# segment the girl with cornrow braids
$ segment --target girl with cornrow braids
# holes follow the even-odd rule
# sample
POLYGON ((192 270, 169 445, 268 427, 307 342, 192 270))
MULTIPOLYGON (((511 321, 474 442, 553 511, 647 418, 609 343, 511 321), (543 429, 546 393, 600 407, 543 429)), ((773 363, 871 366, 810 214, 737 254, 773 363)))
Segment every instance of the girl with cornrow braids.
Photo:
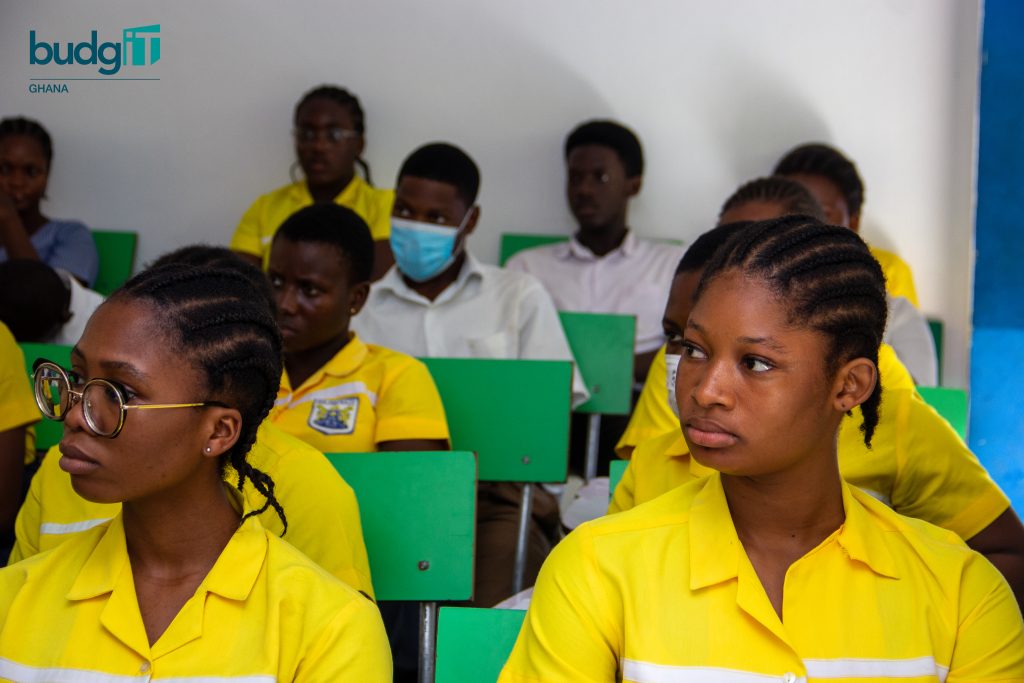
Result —
POLYGON ((248 276, 233 270, 172 264, 150 269, 133 278, 94 313, 74 350, 70 369, 42 362, 35 372, 36 400, 45 416, 65 421, 59 466, 70 475, 75 492, 93 502, 122 504, 120 513, 54 549, 0 570, 0 680, 29 681, 57 670, 75 676, 229 679, 242 677, 284 681, 391 680, 390 653, 378 611, 369 599, 335 578, 261 525, 256 515, 273 508, 287 530, 286 510, 277 502, 274 480, 247 460, 258 429, 272 407, 281 374, 281 339, 266 301, 248 276), (261 507, 250 509, 240 492, 247 482, 264 496, 261 507), (229 464, 238 480, 225 482, 222 470, 229 464))
POLYGON ((273 236, 280 225, 295 211, 315 203, 334 203, 352 210, 369 225, 375 245, 375 268, 372 279, 377 280, 394 263, 389 241, 391 208, 394 200, 394 191, 373 188, 369 166, 363 157, 365 145, 365 116, 359 100, 347 90, 333 85, 322 85, 306 93, 296 106, 293 119, 293 135, 297 159, 292 166, 292 183, 260 197, 243 216, 231 242, 231 248, 265 268, 273 236), (366 179, 355 174, 358 165, 366 179), (296 177, 296 170, 301 170, 302 178, 296 177))
POLYGON ((997 569, 950 532, 899 514, 840 476, 836 436, 848 410, 861 406, 861 440, 871 445, 881 410, 877 358, 886 318, 884 278, 866 246, 853 232, 802 215, 740 226, 711 258, 700 279, 689 315, 669 337, 669 348, 682 352, 674 383, 680 425, 693 462, 711 472, 644 505, 581 525, 553 550, 541 571, 519 639, 499 681, 779 680, 788 683, 826 679, 950 681, 1024 680, 1024 624, 1010 587, 997 569))
POLYGON ((98 271, 98 254, 91 233, 80 221, 52 219, 42 214, 40 204, 45 197, 53 154, 52 140, 45 128, 36 121, 22 117, 0 119, 0 261, 16 259, 38 261, 65 271, 86 286, 92 286, 98 271))

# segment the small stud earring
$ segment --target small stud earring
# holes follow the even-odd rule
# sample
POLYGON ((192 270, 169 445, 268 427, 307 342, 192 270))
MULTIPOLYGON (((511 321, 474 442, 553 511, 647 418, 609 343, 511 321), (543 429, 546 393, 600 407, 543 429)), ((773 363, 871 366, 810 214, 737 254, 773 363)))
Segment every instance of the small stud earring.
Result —
POLYGON ((212 448, 208 446, 205 448, 205 452, 207 453, 211 453, 212 448))
POLYGON ((351 309, 350 307, 350 315, 355 315, 357 311, 356 310, 353 306, 351 309))

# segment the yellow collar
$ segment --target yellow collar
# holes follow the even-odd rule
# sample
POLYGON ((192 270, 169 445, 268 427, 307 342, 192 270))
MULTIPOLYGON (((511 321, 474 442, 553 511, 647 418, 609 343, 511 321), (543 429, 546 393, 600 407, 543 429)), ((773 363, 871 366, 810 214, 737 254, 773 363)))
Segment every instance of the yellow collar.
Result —
MULTIPOLYGON (((738 577, 740 554, 743 550, 734 526, 725 496, 720 473, 715 472, 708 476, 704 486, 693 499, 690 509, 690 589, 695 590, 738 577)), ((900 578, 886 538, 886 531, 873 516, 868 507, 882 504, 843 481, 842 494, 846 519, 837 532, 824 541, 823 545, 835 540, 851 560, 865 564, 875 573, 892 578, 900 578)))

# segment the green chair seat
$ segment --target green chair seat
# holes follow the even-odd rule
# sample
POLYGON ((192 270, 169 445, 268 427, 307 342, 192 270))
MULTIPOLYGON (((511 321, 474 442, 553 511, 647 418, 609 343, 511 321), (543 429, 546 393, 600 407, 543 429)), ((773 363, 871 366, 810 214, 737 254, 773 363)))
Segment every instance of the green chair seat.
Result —
POLYGON ((506 360, 450 358, 421 358, 431 373, 443 402, 451 436, 452 449, 473 451, 478 455, 479 481, 524 482, 563 482, 567 474, 572 376, 572 364, 567 361, 506 360))
POLYGON ((132 273, 138 239, 138 234, 134 232, 93 230, 92 234, 99 256, 99 268, 96 280, 92 288, 105 296, 110 294, 127 281, 132 273))
POLYGON ((560 312, 559 317, 575 360, 591 394, 587 402, 577 407, 576 412, 593 414, 628 415, 631 409, 636 320, 634 316, 575 312, 560 312))
POLYGON ((615 459, 609 463, 609 499, 611 499, 614 495, 615 490, 628 466, 628 460, 615 459))
POLYGON ((495 683, 513 648, 527 612, 520 610, 486 609, 443 607, 440 612, 437 647, 436 683, 495 683))
POLYGON ((467 600, 472 597, 476 499, 476 463, 472 452, 431 451, 327 454, 327 458, 356 493, 375 593, 378 600, 431 601, 467 600))
POLYGON ((917 387, 918 392, 927 404, 933 407, 942 417, 946 419, 962 438, 966 440, 968 420, 968 400, 967 393, 961 389, 941 387, 917 387))

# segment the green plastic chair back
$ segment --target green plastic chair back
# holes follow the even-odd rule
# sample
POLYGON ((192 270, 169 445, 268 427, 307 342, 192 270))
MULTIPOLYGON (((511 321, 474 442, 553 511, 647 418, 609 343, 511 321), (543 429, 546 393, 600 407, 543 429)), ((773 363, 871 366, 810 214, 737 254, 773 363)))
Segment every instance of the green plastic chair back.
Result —
MULTIPOLYGON (((32 368, 37 359, 42 358, 56 363, 62 367, 69 368, 71 347, 62 345, 30 343, 19 343, 25 358, 26 371, 31 383, 32 368)), ((35 425, 36 435, 36 449, 44 451, 59 443, 63 433, 63 422, 56 421, 43 418, 35 425)))
POLYGON ((615 459, 610 461, 609 466, 609 498, 613 497, 615 490, 625 471, 628 465, 628 460, 615 459))
POLYGON ((520 251, 550 244, 568 241, 568 236, 562 235, 511 233, 502 233, 500 241, 500 249, 499 262, 503 267, 511 257, 520 251))
POLYGON ((534 482, 561 482, 566 480, 570 424, 572 365, 569 361, 422 358, 434 379, 444 405, 453 449, 474 451, 478 456, 479 481, 534 482))
POLYGON ((917 390, 921 397, 952 425, 962 439, 966 439, 968 419, 968 400, 967 393, 961 389, 938 387, 918 387, 917 390))
POLYGON ((591 394, 591 399, 576 408, 576 412, 614 415, 626 415, 630 412, 633 381, 634 347, 636 321, 634 316, 572 312, 560 312, 560 319, 575 360, 591 394))
POLYGON ((929 318, 927 322, 932 335, 936 352, 937 366, 937 380, 939 385, 942 385, 943 354, 944 350, 944 324, 942 320, 929 318))
POLYGON ((97 277, 93 286, 94 290, 106 296, 110 294, 127 281, 132 273, 138 239, 138 234, 134 232, 93 230, 92 234, 99 256, 99 267, 97 277))
POLYGON ((437 661, 435 675, 435 683, 495 683, 513 648, 525 617, 526 611, 516 610, 442 607, 440 611, 437 641, 437 661))
POLYGON ((433 601, 464 600, 472 597, 476 506, 476 464, 472 452, 433 451, 429 452, 390 452, 327 454, 328 459, 356 494, 375 592, 377 600, 433 601))

